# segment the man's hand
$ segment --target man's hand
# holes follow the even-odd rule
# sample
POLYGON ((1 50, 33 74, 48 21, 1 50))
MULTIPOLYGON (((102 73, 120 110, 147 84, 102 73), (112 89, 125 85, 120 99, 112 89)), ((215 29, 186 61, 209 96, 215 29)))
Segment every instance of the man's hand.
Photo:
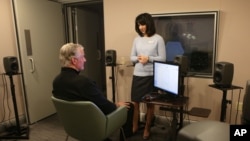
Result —
POLYGON ((116 103, 117 107, 123 106, 127 106, 125 107, 130 108, 130 103, 126 102, 118 102, 116 103))

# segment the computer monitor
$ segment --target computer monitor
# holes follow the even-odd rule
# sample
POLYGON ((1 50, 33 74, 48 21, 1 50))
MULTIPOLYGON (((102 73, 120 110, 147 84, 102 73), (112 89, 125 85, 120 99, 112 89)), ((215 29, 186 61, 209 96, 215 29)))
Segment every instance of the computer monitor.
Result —
POLYGON ((180 70, 180 66, 181 65, 168 62, 160 62, 156 61, 153 63, 154 81, 154 87, 162 91, 164 95, 165 94, 166 94, 170 96, 177 97, 179 96, 179 91, 180 83, 179 85, 180 70))

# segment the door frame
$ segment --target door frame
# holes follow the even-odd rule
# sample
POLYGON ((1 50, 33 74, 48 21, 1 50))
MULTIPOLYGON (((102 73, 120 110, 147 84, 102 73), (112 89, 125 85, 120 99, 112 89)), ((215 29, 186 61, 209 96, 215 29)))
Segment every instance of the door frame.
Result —
MULTIPOLYGON (((96 12, 99 16, 98 20, 102 22, 100 29, 100 37, 98 37, 97 46, 97 51, 100 56, 99 55, 100 61, 100 66, 101 70, 97 73, 101 73, 99 74, 98 74, 101 80, 97 80, 102 82, 100 82, 100 87, 105 96, 107 96, 106 93, 106 75, 105 56, 105 46, 104 27, 104 21, 103 2, 101 1, 89 1, 87 2, 83 2, 75 4, 73 3, 68 4, 64 4, 65 24, 65 28, 67 36, 67 42, 71 42, 78 43, 80 40, 78 36, 78 33, 81 28, 77 26, 77 21, 79 17, 77 17, 77 8, 82 9, 86 11, 92 12, 96 12)), ((91 72, 90 75, 86 69, 82 73, 87 76, 91 78, 95 78, 91 76, 91 72)), ((93 70, 96 68, 92 68, 89 64, 87 68, 89 70, 93 70)), ((87 56, 88 57, 88 52, 86 52, 87 56)), ((86 45, 84 43, 83 45, 84 47, 86 45)), ((87 64, 88 62, 88 58, 87 59, 87 64)), ((90 20, 86 20, 87 22, 90 20)), ((97 58, 93 58, 91 59, 95 59, 97 58)), ((88 46, 86 46, 86 47, 90 47, 88 46)))

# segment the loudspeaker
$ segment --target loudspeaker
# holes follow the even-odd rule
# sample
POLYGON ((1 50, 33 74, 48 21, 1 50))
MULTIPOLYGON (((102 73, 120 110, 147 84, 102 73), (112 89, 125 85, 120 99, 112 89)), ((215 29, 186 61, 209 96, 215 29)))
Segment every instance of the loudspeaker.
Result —
POLYGON ((105 60, 106 66, 115 66, 116 64, 116 51, 114 50, 107 50, 105 56, 105 60))
POLYGON ((182 74, 187 74, 188 70, 188 60, 187 56, 180 55, 176 55, 173 61, 174 63, 179 64, 181 68, 180 69, 182 74))
POLYGON ((11 56, 6 56, 8 57, 4 57, 3 60, 4 68, 7 75, 10 75, 17 74, 19 69, 17 57, 11 56))
POLYGON ((217 62, 216 64, 215 62, 215 67, 214 71, 213 80, 214 84, 219 86, 222 87, 230 87, 232 84, 233 77, 234 71, 234 65, 232 63, 226 62, 217 62))

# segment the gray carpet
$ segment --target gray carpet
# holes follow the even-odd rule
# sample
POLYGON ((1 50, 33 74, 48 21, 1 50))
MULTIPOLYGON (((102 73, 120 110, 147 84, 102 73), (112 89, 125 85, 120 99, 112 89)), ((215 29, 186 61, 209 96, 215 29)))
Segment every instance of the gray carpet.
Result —
MULTIPOLYGON (((155 122, 153 126, 151 128, 151 133, 150 138, 146 141, 170 141, 172 139, 171 132, 169 125, 167 124, 163 125, 165 124, 157 123, 155 122)), ((128 140, 125 141, 145 141, 142 138, 144 126, 142 122, 141 128, 140 128, 137 133, 132 136, 126 139, 128 140)), ((117 136, 118 133, 113 136, 111 136, 111 139, 115 141, 119 141, 119 138, 117 136)))
MULTIPOLYGON (((29 126, 29 140, 32 141, 64 141, 66 138, 66 134, 63 128, 63 127, 58 119, 58 118, 56 114, 40 121, 29 126)), ((170 125, 170 121, 160 121, 162 120, 156 118, 154 124, 151 128, 151 135, 148 141, 166 141, 170 140, 172 136, 171 135, 170 125)), ((142 123, 140 130, 134 135, 133 136, 128 138, 127 141, 142 141, 143 128, 143 124, 142 123)), ((109 138, 113 141, 119 141, 119 131, 116 132, 109 138)), ((22 139, 20 139, 3 139, 0 141, 18 141, 22 139)), ((68 141, 77 141, 77 140, 70 137, 69 137, 68 141)))

